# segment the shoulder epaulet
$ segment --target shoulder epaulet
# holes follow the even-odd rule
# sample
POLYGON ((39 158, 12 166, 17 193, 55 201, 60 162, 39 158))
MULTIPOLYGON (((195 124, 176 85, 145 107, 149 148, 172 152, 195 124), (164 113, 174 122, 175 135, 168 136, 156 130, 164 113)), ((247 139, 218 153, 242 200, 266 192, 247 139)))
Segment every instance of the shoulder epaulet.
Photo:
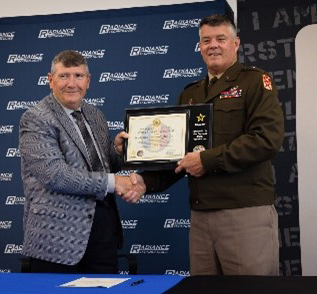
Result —
POLYGON ((266 72, 265 71, 257 67, 253 66, 243 66, 243 71, 257 71, 262 73, 266 72))
POLYGON ((183 90, 185 90, 190 87, 203 81, 205 80, 197 80, 195 81, 190 83, 185 86, 183 90))

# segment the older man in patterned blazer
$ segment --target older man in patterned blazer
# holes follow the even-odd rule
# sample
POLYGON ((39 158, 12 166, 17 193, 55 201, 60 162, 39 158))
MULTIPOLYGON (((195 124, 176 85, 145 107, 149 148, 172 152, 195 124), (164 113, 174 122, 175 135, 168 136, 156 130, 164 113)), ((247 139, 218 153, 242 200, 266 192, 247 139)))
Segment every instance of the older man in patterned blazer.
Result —
POLYGON ((21 172, 24 185, 25 203, 23 224, 24 232, 23 254, 30 257, 31 272, 84 272, 117 273, 117 250, 122 244, 122 230, 115 200, 114 193, 122 195, 134 185, 136 192, 126 200, 135 203, 144 192, 146 188, 131 182, 130 178, 114 175, 120 168, 120 157, 123 139, 129 136, 124 132, 119 133, 112 143, 109 138, 107 122, 102 112, 95 107, 84 102, 83 98, 90 84, 90 77, 87 61, 76 51, 63 51, 53 58, 51 71, 48 75, 51 91, 38 105, 26 111, 20 120, 20 132, 21 172), (83 132, 73 112, 79 110, 86 133, 83 132), (92 147, 86 142, 88 136, 92 147))

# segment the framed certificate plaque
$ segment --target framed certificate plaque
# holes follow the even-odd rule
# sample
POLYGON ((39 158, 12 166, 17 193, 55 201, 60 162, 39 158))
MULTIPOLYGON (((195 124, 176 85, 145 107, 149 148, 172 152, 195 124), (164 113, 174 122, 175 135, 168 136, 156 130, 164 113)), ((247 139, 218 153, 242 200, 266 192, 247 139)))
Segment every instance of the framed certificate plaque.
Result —
POLYGON ((129 139, 125 141, 123 152, 123 169, 129 169, 155 170, 162 169, 172 169, 177 166, 177 162, 185 156, 187 152, 200 151, 210 148, 212 141, 212 104, 198 104, 196 105, 189 105, 143 108, 126 109, 125 126, 125 130, 129 135, 129 139))

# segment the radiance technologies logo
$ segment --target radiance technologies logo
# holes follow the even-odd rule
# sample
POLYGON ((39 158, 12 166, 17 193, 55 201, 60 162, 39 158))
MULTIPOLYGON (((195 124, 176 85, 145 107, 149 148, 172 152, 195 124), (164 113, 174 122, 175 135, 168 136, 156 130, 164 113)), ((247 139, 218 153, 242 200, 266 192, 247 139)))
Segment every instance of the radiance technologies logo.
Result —
POLYGON ((40 76, 38 81, 38 85, 45 85, 43 86, 49 85, 49 81, 47 77, 48 76, 40 76))
POLYGON ((8 148, 7 152, 6 157, 21 157, 19 149, 15 148, 8 148))
POLYGON ((164 72, 163 78, 180 78, 195 77, 199 77, 202 73, 203 68, 201 66, 200 68, 196 68, 178 69, 166 69, 164 72))
POLYGON ((138 220, 121 220, 122 228, 125 229, 135 229, 138 223, 138 220))
POLYGON ((190 276, 190 275, 189 271, 179 270, 166 270, 165 274, 168 275, 173 275, 186 276, 190 276))
POLYGON ((133 254, 167 254, 169 251, 170 247, 171 246, 166 244, 164 245, 148 245, 134 244, 132 245, 131 246, 130 253, 133 254))
POLYGON ((132 24, 119 24, 109 25, 111 24, 102 25, 100 29, 99 34, 118 33, 127 33, 136 31, 137 27, 137 24, 130 23, 132 24))
POLYGON ((14 78, 3 78, 1 79, 0 77, 0 87, 6 87, 13 86, 14 78))
POLYGON ((86 98, 82 99, 87 103, 95 106, 103 106, 105 101, 105 97, 101 97, 97 98, 86 98))
POLYGON ((130 102, 130 105, 149 104, 155 104, 164 103, 168 103, 169 99, 169 94, 165 94, 155 95, 147 94, 149 95, 132 95, 130 102))
POLYGON ((14 36, 15 36, 15 32, 0 32, 0 41, 7 40, 13 40, 14 36))
POLYGON ((7 196, 6 202, 5 205, 24 205, 25 201, 25 197, 11 196, 7 196))
POLYGON ((166 219, 164 224, 164 228, 190 228, 190 220, 188 219, 166 219))
POLYGON ((161 204, 169 202, 170 194, 145 194, 139 201, 138 203, 141 204, 150 204, 157 203, 161 204))
POLYGON ((79 53, 85 58, 87 59, 96 58, 103 58, 105 53, 105 49, 98 49, 94 50, 88 50, 76 51, 79 53))
POLYGON ((35 101, 9 101, 7 106, 7 110, 16 110, 29 109, 29 108, 34 106, 38 104, 39 102, 39 100, 35 101))
POLYGON ((109 130, 113 131, 116 130, 122 130, 124 129, 124 125, 123 121, 109 121, 107 122, 109 130))
POLYGON ((40 30, 38 37, 39 38, 56 38, 67 37, 71 37, 73 36, 75 32, 75 28, 65 28, 63 29, 46 29, 40 30))
POLYGON ((135 72, 117 72, 113 73, 107 72, 101 73, 101 75, 99 81, 100 82, 115 82, 119 81, 119 82, 123 81, 127 81, 136 80, 138 73, 138 71, 133 71, 135 72))
POLYGON ((23 245, 9 244, 7 244, 4 251, 5 254, 21 254, 22 252, 23 245))
POLYGON ((37 53, 35 54, 10 54, 8 58, 7 63, 20 63, 24 62, 26 63, 37 62, 41 62, 43 59, 43 53, 37 53))
POLYGON ((13 130, 14 125, 1 125, 0 128, 0 134, 10 134, 14 131, 13 130))
POLYGON ((0 173, 0 182, 7 182, 12 181, 13 177, 13 173, 0 173))
POLYGON ((0 221, 0 229, 11 229, 12 223, 12 221, 0 221))
POLYGON ((167 45, 162 45, 160 46, 144 46, 146 47, 136 46, 131 48, 130 56, 151 55, 155 55, 160 54, 158 55, 167 54, 169 46, 167 45))
POLYGON ((198 41, 195 48, 195 52, 200 52, 200 44, 198 41))
POLYGON ((164 23, 163 29, 165 30, 170 29, 181 29, 193 27, 198 27, 201 19, 187 19, 183 20, 166 20, 164 23))

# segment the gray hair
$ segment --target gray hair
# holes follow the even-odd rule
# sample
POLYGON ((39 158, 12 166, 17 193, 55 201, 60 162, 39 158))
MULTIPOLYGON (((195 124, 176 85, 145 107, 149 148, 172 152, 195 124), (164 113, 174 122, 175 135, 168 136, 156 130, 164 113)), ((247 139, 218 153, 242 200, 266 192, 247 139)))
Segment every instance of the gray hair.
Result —
POLYGON ((74 67, 82 65, 85 65, 87 70, 87 74, 89 74, 89 70, 87 61, 79 52, 72 50, 67 50, 59 53, 53 58, 51 65, 51 74, 54 74, 55 70, 55 65, 60 62, 66 67, 74 67))
POLYGON ((199 25, 199 32, 204 24, 212 27, 216 27, 221 25, 225 25, 229 27, 231 29, 233 37, 236 38, 237 36, 237 30, 235 25, 231 18, 227 15, 223 14, 215 14, 202 18, 199 25))

